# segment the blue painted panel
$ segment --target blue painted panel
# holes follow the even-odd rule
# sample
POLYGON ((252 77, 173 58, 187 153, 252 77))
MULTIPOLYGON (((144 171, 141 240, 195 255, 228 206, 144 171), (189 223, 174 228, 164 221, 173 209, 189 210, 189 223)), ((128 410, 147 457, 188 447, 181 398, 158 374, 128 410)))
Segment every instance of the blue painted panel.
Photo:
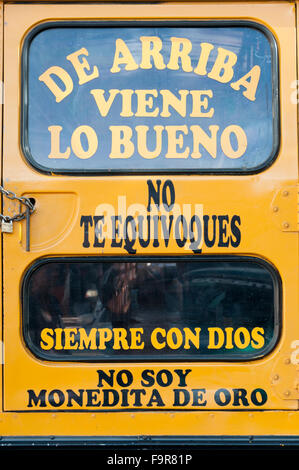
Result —
POLYGON ((72 25, 51 27, 38 32, 28 42, 24 56, 25 85, 23 107, 24 114, 23 145, 25 154, 33 165, 44 171, 91 173, 112 172, 234 172, 258 171, 271 163, 277 152, 279 140, 279 121, 275 43, 269 33, 248 23, 228 25, 218 24, 204 25, 200 23, 192 26, 125 26, 72 25), (156 53, 149 57, 151 68, 144 68, 146 44, 156 53), (107 113, 97 103, 96 96, 108 103, 107 113), (59 89, 55 94, 49 85, 54 83, 59 89), (78 71, 84 79, 84 83, 79 84, 78 71), (160 65, 153 57, 160 58, 160 65))

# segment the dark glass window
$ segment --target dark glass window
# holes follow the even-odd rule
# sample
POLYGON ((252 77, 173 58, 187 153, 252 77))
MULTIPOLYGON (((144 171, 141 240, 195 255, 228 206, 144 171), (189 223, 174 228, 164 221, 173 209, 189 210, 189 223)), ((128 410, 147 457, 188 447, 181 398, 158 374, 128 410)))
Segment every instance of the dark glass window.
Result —
POLYGON ((135 360, 245 360, 257 358, 269 352, 274 346, 278 338, 280 290, 278 276, 269 265, 255 259, 245 258, 203 258, 198 261, 187 259, 144 259, 99 261, 95 259, 49 260, 37 265, 27 273, 23 286, 23 300, 24 304, 23 325, 25 339, 29 348, 40 357, 52 360, 88 360, 92 361, 135 360))

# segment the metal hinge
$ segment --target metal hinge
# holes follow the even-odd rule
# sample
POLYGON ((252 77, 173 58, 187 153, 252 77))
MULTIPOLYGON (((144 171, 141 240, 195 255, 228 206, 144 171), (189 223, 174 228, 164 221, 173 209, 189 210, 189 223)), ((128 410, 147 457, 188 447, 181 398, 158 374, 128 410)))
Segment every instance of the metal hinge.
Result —
POLYGON ((297 353, 296 349, 294 349, 292 344, 292 349, 288 351, 281 351, 276 362, 271 375, 271 383, 273 390, 280 399, 285 400, 294 400, 294 407, 298 409, 299 391, 299 377, 297 353))
POLYGON ((275 223, 282 231, 287 232, 299 232, 299 184, 296 185, 283 187, 276 193, 271 205, 271 209, 275 223))

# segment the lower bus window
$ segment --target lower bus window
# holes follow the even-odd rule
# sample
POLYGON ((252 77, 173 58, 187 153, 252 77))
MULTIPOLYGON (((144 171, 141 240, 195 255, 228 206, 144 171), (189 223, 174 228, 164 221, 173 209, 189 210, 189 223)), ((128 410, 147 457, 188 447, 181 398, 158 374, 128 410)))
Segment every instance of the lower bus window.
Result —
POLYGON ((278 275, 269 265, 254 258, 202 258, 198 261, 187 259, 145 259, 97 261, 98 259, 47 260, 35 266, 27 273, 23 285, 23 329, 26 344, 37 356, 50 360, 85 361, 144 360, 246 360, 261 357, 273 348, 278 338, 280 292, 278 275))

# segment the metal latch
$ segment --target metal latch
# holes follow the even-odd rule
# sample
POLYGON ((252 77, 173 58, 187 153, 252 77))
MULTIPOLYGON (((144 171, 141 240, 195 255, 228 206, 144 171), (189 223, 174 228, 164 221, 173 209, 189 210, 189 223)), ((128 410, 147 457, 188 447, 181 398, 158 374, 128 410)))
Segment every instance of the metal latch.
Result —
POLYGON ((7 190, 2 186, 0 184, 0 192, 6 197, 11 200, 16 200, 20 202, 20 207, 24 206, 24 210, 19 212, 12 216, 5 215, 0 213, 1 225, 1 229, 2 233, 13 233, 13 223, 21 220, 26 219, 26 251, 30 251, 30 216, 34 210, 35 206, 33 201, 26 197, 21 197, 17 196, 14 192, 7 190))

